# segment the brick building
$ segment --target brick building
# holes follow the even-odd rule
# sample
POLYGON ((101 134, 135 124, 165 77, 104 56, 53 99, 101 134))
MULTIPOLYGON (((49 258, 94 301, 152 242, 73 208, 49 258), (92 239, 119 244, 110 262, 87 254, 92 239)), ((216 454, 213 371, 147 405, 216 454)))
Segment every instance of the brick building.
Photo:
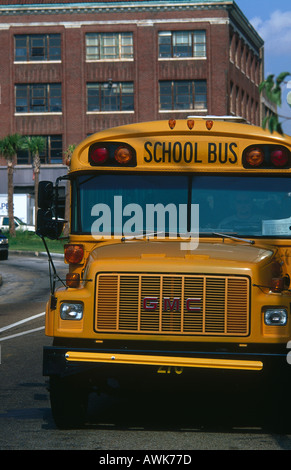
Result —
MULTIPOLYGON (((67 170, 62 164, 64 152, 70 144, 78 143, 88 135, 108 127, 156 119, 185 118, 189 115, 240 115, 250 123, 260 125, 264 111, 258 88, 263 76, 263 41, 251 25, 233 0, 149 0, 121 1, 109 0, 80 2, 61 0, 49 0, 36 3, 31 0, 1 0, 0 13, 0 138, 13 133, 44 136, 48 145, 42 157, 41 179, 53 179, 67 170)), ((28 152, 19 152, 14 178, 15 192, 33 192, 31 161, 28 152)), ((0 158, 0 194, 7 191, 5 160, 0 158)))

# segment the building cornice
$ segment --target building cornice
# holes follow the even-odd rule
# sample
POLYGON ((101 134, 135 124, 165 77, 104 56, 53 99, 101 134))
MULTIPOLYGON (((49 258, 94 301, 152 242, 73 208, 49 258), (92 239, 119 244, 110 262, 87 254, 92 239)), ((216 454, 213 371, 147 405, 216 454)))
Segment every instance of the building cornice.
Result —
MULTIPOLYGON (((40 24, 52 21, 43 19, 57 15, 95 14, 114 13, 120 14, 125 13, 151 13, 181 11, 185 12, 225 10, 230 18, 230 22, 234 29, 246 36, 250 36, 255 47, 260 48, 263 46, 264 42, 236 4, 234 0, 156 0, 114 1, 115 0, 99 2, 43 3, 25 3, 0 5, 0 28, 5 29, 12 24, 11 17, 18 17, 30 15, 36 15, 42 17, 40 24), (8 16, 10 21, 8 23, 3 19, 8 16)), ((74 24, 78 27, 86 22, 79 22, 75 20, 71 20, 59 22, 65 25, 74 24)))
POLYGON ((117 1, 86 3, 87 2, 73 3, 53 3, 41 4, 37 3, 33 4, 15 4, 0 5, 0 15, 52 14, 90 13, 119 12, 117 13, 137 11, 146 12, 158 11, 197 10, 224 9, 228 6, 233 4, 233 0, 226 1, 224 0, 210 0, 206 1, 196 0, 172 0, 167 1, 163 0, 154 0, 128 1, 117 1))
POLYGON ((264 43, 263 39, 262 39, 246 17, 242 12, 235 2, 231 5, 233 6, 229 7, 231 22, 234 29, 239 33, 239 31, 247 32, 248 37, 252 40, 256 47, 260 48, 263 47, 264 43))

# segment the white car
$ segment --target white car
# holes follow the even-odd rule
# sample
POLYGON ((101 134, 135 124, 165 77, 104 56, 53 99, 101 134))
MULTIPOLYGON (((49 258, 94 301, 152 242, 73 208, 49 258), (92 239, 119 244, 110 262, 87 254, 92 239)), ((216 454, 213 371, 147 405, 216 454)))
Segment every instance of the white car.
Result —
MULTIPOLYGON (((19 231, 24 231, 35 232, 35 228, 34 226, 25 224, 22 220, 17 217, 14 216, 15 229, 19 231)), ((9 220, 8 216, 1 216, 0 214, 0 230, 9 230, 9 220)))

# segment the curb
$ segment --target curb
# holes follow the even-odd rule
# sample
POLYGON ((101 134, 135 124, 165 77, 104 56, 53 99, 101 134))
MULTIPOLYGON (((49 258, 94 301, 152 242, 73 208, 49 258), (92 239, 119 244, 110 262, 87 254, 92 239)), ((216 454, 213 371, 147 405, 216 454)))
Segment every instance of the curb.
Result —
MULTIPOLYGON (((9 254, 13 255, 24 256, 47 257, 45 258, 49 257, 48 256, 46 252, 30 251, 13 250, 9 250, 9 254)), ((64 254, 60 253, 50 253, 52 258, 58 259, 62 259, 64 258, 64 254)))

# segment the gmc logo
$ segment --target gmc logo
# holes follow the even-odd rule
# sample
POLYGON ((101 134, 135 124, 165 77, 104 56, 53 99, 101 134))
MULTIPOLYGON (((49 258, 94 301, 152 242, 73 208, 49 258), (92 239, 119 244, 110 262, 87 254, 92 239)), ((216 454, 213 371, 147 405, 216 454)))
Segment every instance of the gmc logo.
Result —
MULTIPOLYGON (((163 305, 163 311, 174 311, 178 312, 180 310, 181 300, 179 297, 174 297, 172 301, 169 297, 165 297, 162 299, 163 305)), ((154 311, 158 309, 158 297, 143 297, 143 309, 149 311, 154 311)), ((201 307, 196 304, 201 301, 201 298, 187 298, 185 304, 187 312, 197 312, 195 313, 201 312, 201 307)))

